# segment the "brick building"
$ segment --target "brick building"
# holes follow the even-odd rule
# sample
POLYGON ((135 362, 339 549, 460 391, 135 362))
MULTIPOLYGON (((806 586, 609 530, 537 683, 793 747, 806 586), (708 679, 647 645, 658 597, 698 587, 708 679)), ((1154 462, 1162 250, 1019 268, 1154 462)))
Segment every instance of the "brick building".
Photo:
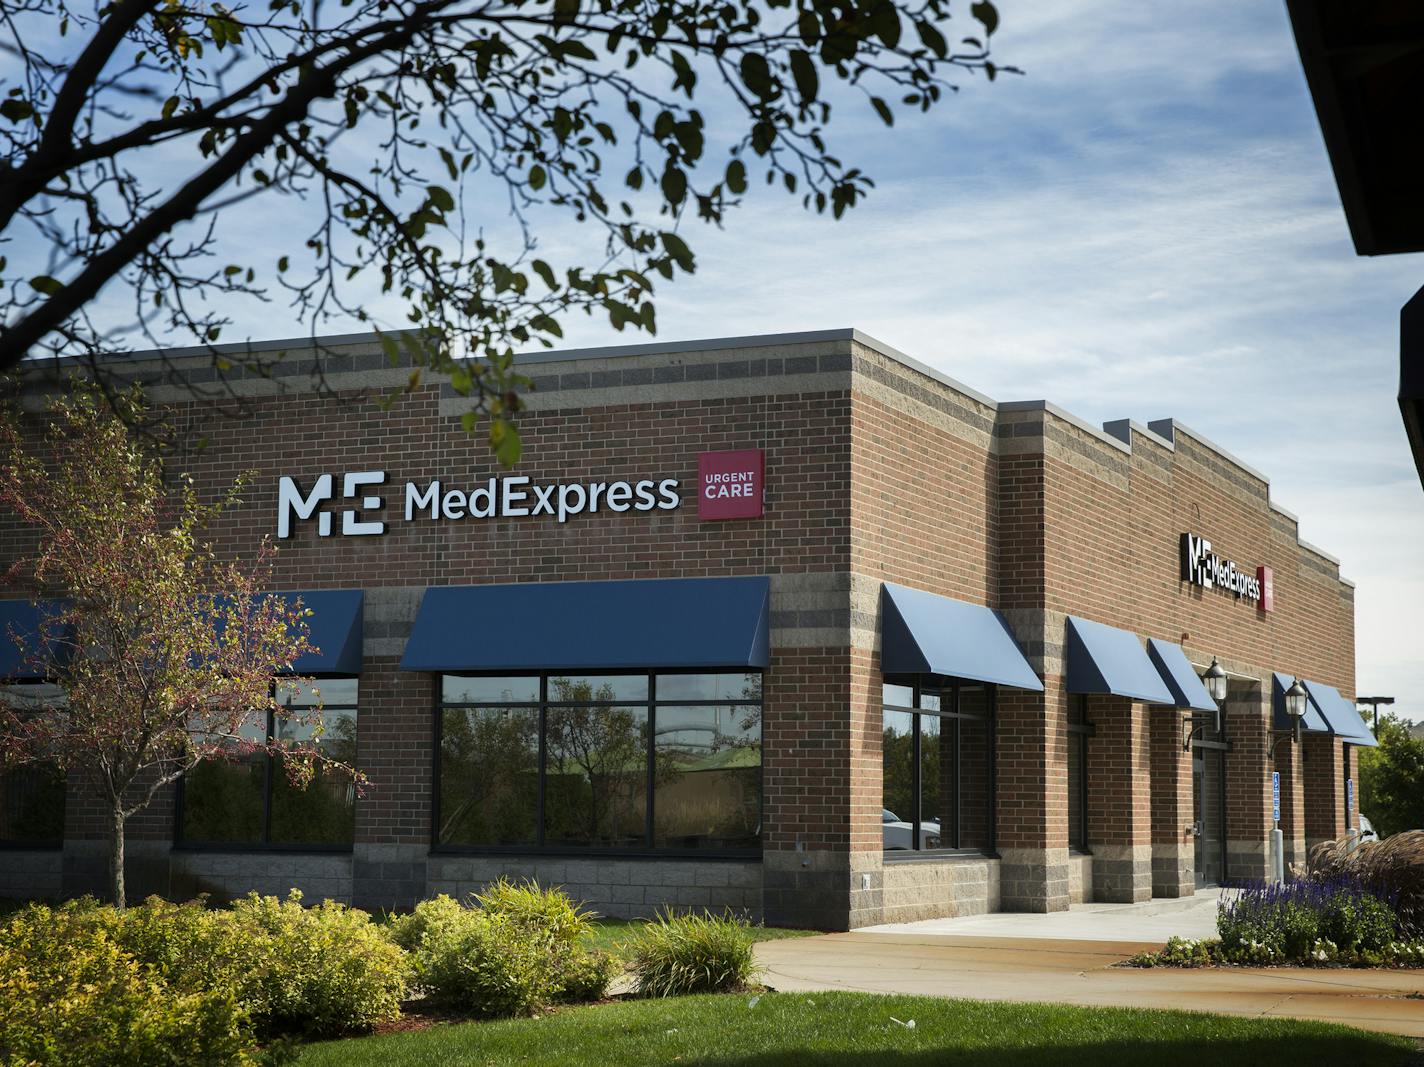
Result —
MULTIPOLYGON (((162 384, 151 392, 211 440, 190 469, 208 487, 256 470, 254 489, 217 535, 222 551, 249 556, 263 536, 281 534, 276 589, 306 594, 319 653, 303 666, 319 679, 335 744, 371 777, 360 799, 335 782, 295 795, 261 762, 207 767, 129 824, 130 893, 303 891, 372 907, 406 906, 435 891, 465 892, 502 873, 561 884, 609 915, 647 914, 662 904, 742 907, 770 922, 838 929, 936 916, 1181 896, 1213 881, 1266 878, 1276 771, 1287 861, 1353 824, 1354 748, 1370 739, 1354 712, 1354 592, 1333 558, 1298 539, 1296 518, 1272 502, 1266 477, 1174 420, 1092 426, 1046 401, 999 403, 855 331, 839 331, 533 354, 522 464, 507 472, 459 424, 465 401, 432 383, 383 412, 361 394, 404 381, 367 335, 329 339, 328 396, 315 393, 299 353, 237 384, 250 402, 241 418, 218 417, 162 384), (1311 693, 1302 744, 1289 741, 1282 693, 1299 677, 1311 693), (1228 676, 1222 717, 1198 677, 1215 660, 1228 676)), ((0 894, 64 896, 102 885, 102 824, 73 788, 41 841, 22 810, 40 794, 12 782, 3 794, 0 894)), ((193 356, 192 381, 213 374, 205 357, 193 356)))

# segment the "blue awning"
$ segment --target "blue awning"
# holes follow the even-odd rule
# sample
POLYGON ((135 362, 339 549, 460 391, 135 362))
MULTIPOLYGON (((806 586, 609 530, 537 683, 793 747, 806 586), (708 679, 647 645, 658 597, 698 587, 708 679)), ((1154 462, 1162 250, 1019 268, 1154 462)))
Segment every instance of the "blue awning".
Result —
POLYGON ((430 588, 425 592, 400 668, 419 671, 636 669, 641 668, 766 668, 769 660, 769 579, 763 576, 535 583, 430 588))
POLYGON ((1377 747, 1377 742, 1372 733, 1359 714, 1354 703, 1343 698, 1334 687, 1308 680, 1303 683, 1310 694, 1311 699, 1329 725, 1333 733, 1343 741, 1362 747, 1377 747))
POLYGON ((72 628, 67 627, 44 634, 44 622, 64 610, 64 602, 53 600, 0 600, 0 681, 35 681, 46 677, 45 664, 58 662, 71 653, 72 628))
POLYGON ((313 613, 308 619, 309 643, 315 650, 300 657, 294 662, 292 673, 299 675, 357 675, 361 674, 363 651, 363 592, 359 590, 311 590, 267 594, 282 597, 292 604, 300 597, 304 607, 313 613))
MULTIPOLYGON (((1279 731, 1287 731, 1292 729, 1292 723, 1285 707, 1285 693, 1294 680, 1291 676, 1273 672, 1273 728, 1279 731)), ((1313 698, 1307 702, 1306 713, 1301 723, 1302 731, 1321 733, 1330 732, 1330 727, 1313 698)), ((1309 689, 1309 684, 1302 679, 1302 683, 1309 689)))
POLYGON ((1003 618, 991 608, 884 582, 882 600, 881 670, 883 674, 936 674, 1042 691, 1043 685, 1027 661, 1003 618))
POLYGON ((1068 615, 1067 619, 1066 664, 1068 693, 1117 695, 1152 704, 1175 705, 1176 701, 1134 633, 1068 615))
POLYGON ((1217 711, 1218 707, 1188 659, 1180 645, 1155 638, 1149 638, 1147 644, 1148 655, 1169 690, 1172 694, 1178 707, 1213 713, 1217 711))

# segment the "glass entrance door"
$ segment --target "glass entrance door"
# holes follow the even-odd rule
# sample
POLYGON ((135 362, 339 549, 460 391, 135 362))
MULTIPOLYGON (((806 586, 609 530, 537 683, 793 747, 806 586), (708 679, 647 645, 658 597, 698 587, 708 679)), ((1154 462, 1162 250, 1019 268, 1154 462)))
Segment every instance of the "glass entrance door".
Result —
POLYGON ((1224 753, 1222 749, 1198 747, 1193 749, 1194 851, 1196 882, 1198 887, 1221 884, 1225 877, 1225 851, 1226 847, 1224 753))

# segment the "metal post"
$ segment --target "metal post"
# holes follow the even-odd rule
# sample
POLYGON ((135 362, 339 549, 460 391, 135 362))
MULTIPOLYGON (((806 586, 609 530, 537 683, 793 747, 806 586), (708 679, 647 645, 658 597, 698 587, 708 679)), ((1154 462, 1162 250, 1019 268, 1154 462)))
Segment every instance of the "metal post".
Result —
POLYGON ((1284 844, 1283 833, 1278 827, 1270 831, 1270 860, 1273 880, 1278 883, 1284 882, 1285 878, 1284 851, 1284 844))

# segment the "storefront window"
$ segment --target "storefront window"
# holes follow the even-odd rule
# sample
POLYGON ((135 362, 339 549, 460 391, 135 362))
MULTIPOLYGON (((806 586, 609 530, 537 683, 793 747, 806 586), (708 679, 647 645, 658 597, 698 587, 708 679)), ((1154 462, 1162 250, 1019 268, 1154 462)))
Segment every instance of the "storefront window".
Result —
MULTIPOLYGON (((179 795, 179 841, 186 845, 305 848, 349 848, 354 838, 355 786, 345 775, 318 769, 314 780, 303 790, 291 785, 279 759, 257 752, 202 762, 184 778, 179 795)), ((353 678, 322 679, 307 687, 278 686, 277 702, 300 715, 320 703, 324 730, 316 745, 328 757, 347 766, 356 764, 358 680, 353 678)), ((246 724, 242 737, 259 745, 270 737, 281 744, 311 743, 313 730, 290 719, 273 715, 266 724, 246 724)))
POLYGON ((1093 730, 1087 715, 1087 696, 1073 694, 1069 699, 1067 734, 1068 820, 1068 845, 1071 850, 1086 853, 1088 848, 1087 793, 1088 742, 1093 730))
POLYGON ((883 686, 883 793, 882 832, 885 851, 942 850, 992 851, 994 846, 993 757, 993 687, 925 677, 914 681, 890 680, 883 686))
MULTIPOLYGON (((60 771, 50 763, 21 765, 0 775, 0 845, 27 848, 52 848, 61 846, 64 830, 66 781, 60 771)), ((28 683, 0 687, 0 699, 23 714, 31 710, 37 711, 62 705, 65 697, 59 687, 46 683, 28 683)))
POLYGON ((437 847, 623 851, 644 850, 743 852, 759 848, 761 813, 761 675, 744 673, 624 673, 616 675, 546 673, 512 677, 442 675, 435 840, 437 847))

